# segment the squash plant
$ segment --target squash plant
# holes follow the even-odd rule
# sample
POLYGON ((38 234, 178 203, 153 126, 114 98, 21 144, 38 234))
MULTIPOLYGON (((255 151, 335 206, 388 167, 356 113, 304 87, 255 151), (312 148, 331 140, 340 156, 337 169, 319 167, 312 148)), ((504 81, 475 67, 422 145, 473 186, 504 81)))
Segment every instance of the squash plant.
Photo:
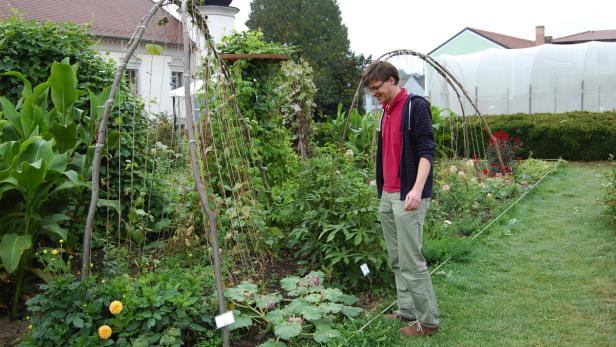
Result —
POLYGON ((280 281, 281 288, 286 292, 286 298, 277 292, 264 295, 260 294, 256 285, 248 281, 242 282, 239 286, 225 290, 225 295, 231 302, 234 308, 235 322, 230 326, 232 330, 249 327, 256 323, 262 331, 273 331, 276 339, 270 339, 259 346, 287 346, 279 340, 292 341, 297 341, 309 336, 317 343, 326 343, 339 336, 339 331, 334 327, 343 317, 354 318, 363 312, 363 308, 350 306, 357 302, 354 296, 345 294, 337 288, 328 288, 323 285, 324 274, 319 271, 313 271, 302 278, 295 276, 288 276, 280 281))
POLYGON ((60 225, 71 218, 63 213, 62 199, 51 200, 61 192, 84 186, 91 151, 87 149, 92 142, 96 119, 101 111, 100 106, 108 94, 108 88, 99 95, 89 94, 93 117, 89 117, 81 110, 75 108, 75 103, 82 92, 77 89, 76 65, 70 66, 68 58, 60 63, 54 61, 49 79, 33 88, 28 80, 19 72, 8 72, 1 75, 18 77, 24 84, 20 99, 16 106, 7 98, 0 96, 0 203, 11 207, 0 216, 0 263, 9 274, 17 271, 17 281, 11 315, 16 315, 23 284, 24 271, 30 268, 32 249, 43 240, 67 240, 67 230, 60 225))

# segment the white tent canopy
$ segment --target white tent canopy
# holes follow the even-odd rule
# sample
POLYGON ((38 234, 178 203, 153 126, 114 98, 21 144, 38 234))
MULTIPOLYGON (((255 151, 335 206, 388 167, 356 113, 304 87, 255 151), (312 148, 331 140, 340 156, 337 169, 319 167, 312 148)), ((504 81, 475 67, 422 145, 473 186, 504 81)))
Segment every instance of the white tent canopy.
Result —
MULTIPOLYGON (((581 110, 599 112, 616 109, 616 43, 596 42, 568 45, 546 44, 536 47, 521 49, 490 49, 476 53, 458 56, 446 55, 440 56, 436 59, 459 80, 484 114, 545 113, 555 113, 581 110)), ((428 84, 429 96, 433 104, 443 108, 448 108, 457 114, 461 114, 459 102, 454 91, 442 78, 431 71, 428 84)), ((464 108, 467 115, 475 113, 468 101, 464 100, 464 108)))
MULTIPOLYGON (((191 81, 190 88, 191 95, 195 95, 197 91, 201 91, 203 87, 203 80, 196 80, 192 82, 191 81)), ((178 97, 183 98, 185 95, 185 90, 184 86, 177 88, 170 91, 170 96, 173 97, 178 97)))

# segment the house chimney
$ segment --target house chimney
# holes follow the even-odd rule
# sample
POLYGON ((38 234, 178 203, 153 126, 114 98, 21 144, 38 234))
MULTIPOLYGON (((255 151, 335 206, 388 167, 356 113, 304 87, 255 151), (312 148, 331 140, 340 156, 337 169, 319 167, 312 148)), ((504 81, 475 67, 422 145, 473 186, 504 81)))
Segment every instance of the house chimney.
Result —
POLYGON ((538 25, 540 26, 536 26, 536 32, 535 45, 537 46, 541 45, 545 43, 545 27, 542 25, 538 25))

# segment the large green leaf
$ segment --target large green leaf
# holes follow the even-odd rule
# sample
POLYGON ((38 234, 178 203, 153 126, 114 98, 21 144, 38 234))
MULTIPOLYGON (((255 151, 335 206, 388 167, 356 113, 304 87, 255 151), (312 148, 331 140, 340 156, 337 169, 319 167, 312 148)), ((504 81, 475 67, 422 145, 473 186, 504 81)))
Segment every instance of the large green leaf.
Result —
POLYGON ((250 315, 244 314, 237 310, 233 310, 234 322, 233 324, 229 325, 229 329, 232 331, 236 329, 238 329, 251 326, 252 324, 252 319, 250 315))
POLYGON ((70 108, 73 106, 77 99, 78 95, 76 74, 66 58, 62 63, 54 62, 51 68, 51 74, 48 80, 51 86, 51 96, 53 104, 59 113, 63 115, 63 120, 70 108))
POLYGON ((99 199, 96 206, 101 207, 110 207, 114 209, 117 213, 120 213, 120 201, 118 200, 99 199))
POLYGON ((25 190, 25 192, 34 192, 36 188, 44 182, 45 176, 47 172, 47 163, 40 159, 33 163, 26 162, 22 162, 21 166, 21 170, 15 170, 11 172, 11 176, 17 179, 21 188, 25 190))
POLYGON ((255 299, 256 304, 258 308, 265 309, 271 309, 277 304, 282 301, 282 296, 277 293, 273 293, 275 294, 261 295, 257 295, 255 299))
POLYGON ((3 141, 15 141, 20 140, 20 136, 18 132, 13 123, 7 120, 0 120, 0 140, 3 141))
POLYGON ((70 220, 70 218, 63 214, 53 214, 44 218, 41 222, 41 227, 45 230, 49 232, 53 233, 57 235, 62 239, 67 240, 67 231, 59 225, 60 222, 70 220))
POLYGON ((51 161, 48 164, 48 170, 55 171, 60 173, 64 173, 65 170, 67 165, 67 153, 63 153, 61 154, 55 154, 51 161))
POLYGON ((16 77, 21 80, 24 84, 24 86, 22 90, 22 99, 26 99, 28 97, 32 94, 32 86, 30 82, 24 75, 19 72, 15 71, 10 71, 0 74, 0 76, 11 76, 16 77))
POLYGON ((22 162, 34 163, 40 160, 42 160, 48 164, 52 162, 55 156, 52 148, 54 143, 51 141, 47 141, 38 136, 34 137, 31 137, 26 140, 20 144, 19 152, 19 156, 17 159, 16 168, 20 168, 19 167, 22 162))
POLYGON ((270 338, 265 342, 257 346, 258 347, 286 347, 288 346, 284 343, 270 338))
POLYGON ((20 139, 24 137, 19 113, 16 111, 15 107, 9 100, 4 97, 0 97, 0 105, 4 114, 4 118, 10 121, 13 125, 13 129, 15 129, 20 137, 20 139))
POLYGON ((57 150, 62 153, 72 149, 78 144, 78 139, 77 124, 73 122, 65 126, 60 124, 52 123, 49 130, 53 135, 55 140, 57 150))
POLYGON ((301 334, 302 330, 302 325, 298 322, 283 322, 275 326, 274 331, 275 335, 283 339, 288 340, 301 334))
POLYGON ((363 309, 359 307, 347 306, 343 306, 342 309, 342 313, 348 317, 350 317, 350 318, 358 316, 362 311, 363 313, 363 309))
POLYGON ((20 235, 13 233, 3 235, 0 245, 0 257, 5 268, 11 274, 18 266, 23 253, 23 252, 32 247, 31 235, 20 235))
POLYGON ((341 336, 340 335, 339 331, 330 327, 317 327, 317 328, 313 336, 314 340, 319 343, 326 343, 330 341, 330 340, 339 336, 341 336))

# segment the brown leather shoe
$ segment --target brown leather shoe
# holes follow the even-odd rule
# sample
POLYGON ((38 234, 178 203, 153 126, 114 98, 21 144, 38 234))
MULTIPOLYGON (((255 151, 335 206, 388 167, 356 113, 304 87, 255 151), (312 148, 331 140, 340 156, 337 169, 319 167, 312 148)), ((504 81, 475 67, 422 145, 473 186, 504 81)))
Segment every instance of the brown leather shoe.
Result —
POLYGON ((395 311, 395 312, 388 314, 384 314, 383 317, 387 320, 394 320, 406 322, 412 322, 417 320, 414 318, 408 318, 402 315, 399 311, 395 311))
POLYGON ((415 337, 425 336, 433 334, 437 332, 439 328, 438 326, 436 327, 432 327, 422 326, 419 322, 415 322, 410 325, 399 330, 402 334, 415 337))

